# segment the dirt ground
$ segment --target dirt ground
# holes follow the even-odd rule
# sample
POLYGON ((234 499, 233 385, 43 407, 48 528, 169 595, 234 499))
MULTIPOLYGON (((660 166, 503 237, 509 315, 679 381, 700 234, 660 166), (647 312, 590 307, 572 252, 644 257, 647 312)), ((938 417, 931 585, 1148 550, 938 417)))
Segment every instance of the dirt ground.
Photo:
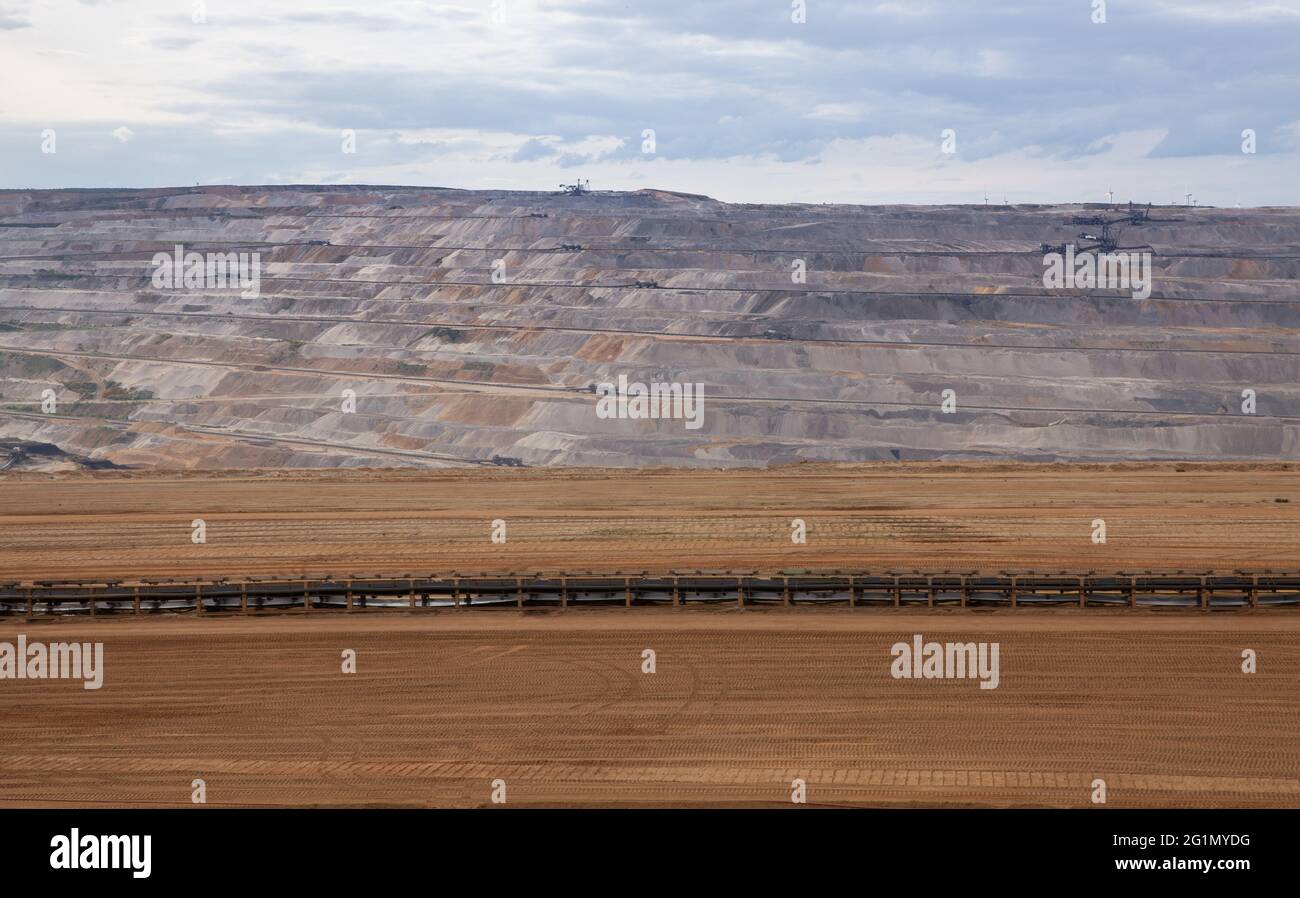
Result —
POLYGON ((285 576, 594 572, 842 570, 1001 571, 1292 570, 1300 557, 1300 467, 1284 464, 1011 465, 1007 464, 918 464, 802 465, 763 471, 576 470, 468 471, 341 471, 283 474, 13 474, 0 477, 0 579, 285 576), (793 519, 806 522, 807 544, 791 542, 793 519), (491 542, 493 519, 506 521, 507 543, 491 542), (1093 543, 1095 519, 1106 521, 1106 543, 1093 543), (194 519, 206 524, 206 543, 192 542, 194 519))
POLYGON ((255 618, 0 622, 0 640, 103 641, 105 682, 97 692, 70 680, 0 682, 0 806, 190 805, 194 779, 205 780, 207 805, 488 806, 494 780, 505 780, 507 805, 790 805, 792 779, 805 779, 809 806, 1091 806, 1094 779, 1105 780, 1107 806, 1300 806, 1300 745, 1297 741, 1300 615, 1282 611, 1226 615, 1096 611, 940 612, 819 610, 587 609, 548 613, 424 611, 354 617, 285 615, 255 618), (999 642, 1000 687, 982 691, 975 680, 903 680, 890 677, 890 646, 918 632, 927 639, 999 642), (1258 673, 1241 672, 1241 651, 1258 653, 1258 673), (357 652, 357 673, 340 671, 345 649, 357 652), (655 651, 656 673, 642 673, 644 650, 655 651))
MULTIPOLYGON (((1092 806, 1093 780, 1105 780, 1108 806, 1300 806, 1299 614, 1289 608, 1229 613, 1083 610, 805 609, 423 610, 344 614, 19 620, 0 618, 0 639, 104 642, 105 686, 89 691, 73 680, 0 681, 0 805, 190 805, 193 780, 204 780, 208 805, 489 805, 493 780, 505 781, 507 805, 790 805, 792 780, 805 780, 809 805, 1092 806), (920 633, 926 641, 998 642, 1001 684, 986 691, 973 679, 893 679, 890 646, 920 633), (1242 673, 1242 650, 1257 652, 1258 672, 1242 673), (340 670, 346 649, 357 652, 357 673, 340 670), (655 651, 656 673, 642 673, 644 650, 655 651)), ((602 471, 350 472, 227 475, 12 475, 0 478, 0 579, 332 573, 835 569, 1122 570, 1293 569, 1300 554, 1300 478, 1290 465, 929 465, 802 466, 765 472, 602 471), (790 543, 791 518, 807 521, 807 545, 790 543), (490 542, 492 519, 508 522, 507 544, 490 542), (206 520, 207 543, 190 542, 192 519, 206 520), (1091 542, 1093 519, 1106 519, 1107 543, 1091 542)))

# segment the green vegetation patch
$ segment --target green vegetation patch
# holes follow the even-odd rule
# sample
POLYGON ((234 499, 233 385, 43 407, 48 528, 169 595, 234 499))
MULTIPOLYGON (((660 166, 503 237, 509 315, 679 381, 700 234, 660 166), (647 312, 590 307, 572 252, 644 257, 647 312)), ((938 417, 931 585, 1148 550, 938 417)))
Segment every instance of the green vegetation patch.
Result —
POLYGON ((427 331, 421 335, 420 339, 424 339, 430 337, 434 337, 443 342, 452 343, 457 343, 467 338, 464 331, 443 326, 437 326, 427 331))
POLYGON ((129 388, 115 381, 110 380, 106 382, 104 399, 122 401, 147 401, 155 398, 153 391, 147 389, 129 388))
POLYGON ((55 359, 43 356, 26 355, 0 351, 0 367, 6 370, 11 376, 32 377, 39 377, 51 375, 67 368, 65 364, 55 359))

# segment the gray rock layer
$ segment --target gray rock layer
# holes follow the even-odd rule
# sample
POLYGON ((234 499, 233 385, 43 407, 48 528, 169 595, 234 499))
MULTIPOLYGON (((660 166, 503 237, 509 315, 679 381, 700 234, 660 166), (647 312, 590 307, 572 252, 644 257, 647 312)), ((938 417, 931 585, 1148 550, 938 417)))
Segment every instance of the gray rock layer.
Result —
POLYGON ((482 464, 752 466, 817 459, 1292 459, 1297 455, 1300 414, 1300 210, 1157 207, 1147 223, 1121 225, 1120 244, 1153 250, 1151 296, 1135 299, 1131 289, 1046 288, 1041 244, 1066 242, 1088 228, 1069 224, 1073 215, 1121 216, 1099 207, 897 207, 733 205, 660 191, 584 195, 370 187, 213 187, 187 189, 0 192, 0 441, 10 468, 95 464, 196 468, 482 464), (627 380, 701 384, 705 403, 698 430, 679 419, 602 419, 591 387, 627 380), (156 288, 153 257, 178 245, 197 253, 256 252, 261 271, 258 296, 210 286, 156 288), (955 412, 942 410, 944 390, 955 392, 955 412), (60 454, 16 450, 30 445, 55 446, 60 454), (1243 391, 1254 391, 1254 413, 1243 410, 1243 391))

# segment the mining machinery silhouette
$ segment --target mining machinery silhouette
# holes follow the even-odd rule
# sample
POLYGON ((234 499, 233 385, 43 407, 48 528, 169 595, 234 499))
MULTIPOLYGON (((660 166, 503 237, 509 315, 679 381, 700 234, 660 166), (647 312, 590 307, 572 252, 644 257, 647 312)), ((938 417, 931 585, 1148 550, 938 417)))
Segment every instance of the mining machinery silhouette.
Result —
POLYGON ((1052 252, 1064 254, 1072 245, 1075 253, 1101 253, 1105 254, 1121 251, 1143 250, 1155 253, 1154 249, 1150 244, 1122 245, 1120 241, 1122 232, 1112 229, 1112 223, 1106 222, 1095 232, 1081 231, 1075 239, 1082 242, 1054 244, 1044 243, 1040 244, 1041 251, 1045 253, 1052 252))
POLYGON ((581 196, 590 192, 590 184, 589 180, 584 181, 580 178, 571 184, 560 184, 561 194, 568 196, 581 196))
POLYGON ((1150 223, 1158 223, 1182 221, 1182 219, 1160 219, 1151 217, 1152 204, 1148 203, 1144 206, 1136 205, 1130 200, 1126 211, 1122 210, 1106 210, 1112 213, 1118 212, 1120 217, 1109 217, 1103 214, 1085 215, 1076 215, 1071 218, 1071 224, 1093 226, 1111 225, 1125 223, 1134 226, 1139 226, 1150 223))
POLYGON ((1087 226, 1091 230, 1085 230, 1076 235, 1076 240, 1083 242, 1053 244, 1044 242, 1039 245, 1042 252, 1065 253, 1068 247, 1073 246, 1075 253, 1112 253, 1118 251, 1143 250, 1156 253, 1151 244, 1121 245, 1122 231, 1115 229, 1115 225, 1126 224, 1132 226, 1140 226, 1155 222, 1178 221, 1182 219, 1157 219, 1151 217, 1152 204, 1136 205, 1130 200, 1126 210, 1109 210, 1112 214, 1119 213, 1117 217, 1109 217, 1105 214, 1079 215, 1071 217, 1070 224, 1087 226))

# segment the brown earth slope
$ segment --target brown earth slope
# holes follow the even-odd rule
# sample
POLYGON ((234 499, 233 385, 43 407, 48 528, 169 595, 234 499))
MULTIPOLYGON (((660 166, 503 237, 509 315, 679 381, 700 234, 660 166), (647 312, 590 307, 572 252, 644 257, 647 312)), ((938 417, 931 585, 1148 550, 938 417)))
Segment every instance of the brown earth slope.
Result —
POLYGON ((281 577, 473 573, 859 570, 994 571, 1293 570, 1300 566, 1300 473, 1293 465, 1022 465, 926 464, 804 465, 765 471, 482 470, 150 475, 0 475, 0 580, 267 575, 281 577), (797 517, 807 524, 807 544, 793 544, 790 524, 797 517), (507 543, 491 542, 492 520, 506 521, 507 543), (206 544, 190 540, 195 518, 206 522, 206 544), (1093 543, 1094 519, 1106 522, 1106 544, 1093 543))
POLYGON ((1091 806, 1095 779, 1105 780, 1107 807, 1300 806, 1297 616, 1286 614, 1157 617, 1133 612, 895 613, 641 610, 523 615, 467 611, 357 618, 194 619, 0 624, 0 640, 93 640, 105 643, 104 684, 97 692, 69 680, 5 681, 0 692, 0 805, 190 805, 194 779, 204 779, 208 805, 488 805, 494 779, 505 780, 507 805, 790 805, 792 779, 805 779, 809 805, 1091 806), (889 677, 890 645, 918 633, 935 640, 998 641, 1001 680, 998 689, 980 690, 975 680, 897 680, 889 677), (1241 672, 1241 652, 1250 647, 1259 655, 1258 673, 1241 672), (340 672, 345 649, 357 651, 357 673, 340 672), (644 650, 656 651, 656 673, 641 673, 644 650))

